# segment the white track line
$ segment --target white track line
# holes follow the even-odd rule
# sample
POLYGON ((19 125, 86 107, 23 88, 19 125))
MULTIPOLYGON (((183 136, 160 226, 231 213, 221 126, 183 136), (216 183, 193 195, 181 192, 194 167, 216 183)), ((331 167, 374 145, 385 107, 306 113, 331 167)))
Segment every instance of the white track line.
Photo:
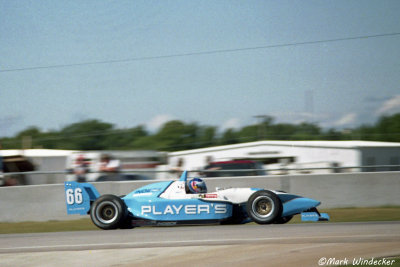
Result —
POLYGON ((297 241, 302 240, 321 239, 319 240, 334 238, 332 239, 345 238, 351 239, 356 238, 383 238, 398 239, 400 242, 400 235, 391 235, 337 235, 329 236, 295 237, 285 237, 263 238, 241 239, 218 239, 198 240, 176 241, 162 241, 140 242, 110 243, 77 244, 65 245, 37 246, 28 246, 18 247, 0 248, 0 253, 4 253, 12 251, 24 252, 25 251, 41 251, 72 250, 76 249, 87 250, 92 249, 94 250, 99 249, 122 248, 137 248, 160 247, 186 246, 191 245, 193 246, 205 244, 212 245, 230 245, 244 243, 250 243, 268 241, 286 241, 290 240, 297 241))

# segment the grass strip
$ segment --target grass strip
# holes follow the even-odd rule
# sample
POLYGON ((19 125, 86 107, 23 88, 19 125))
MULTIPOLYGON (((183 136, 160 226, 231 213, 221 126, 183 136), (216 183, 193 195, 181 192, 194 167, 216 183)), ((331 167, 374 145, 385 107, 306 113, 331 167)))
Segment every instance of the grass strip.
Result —
MULTIPOLYGON (((320 210, 321 213, 328 213, 330 217, 330 222, 357 222, 380 221, 400 221, 400 207, 376 207, 372 208, 346 208, 324 209, 320 210)), ((296 215, 289 223, 300 223, 301 219, 300 215, 296 215)))
POLYGON ((64 221, 58 221, 36 222, 27 222, 5 223, 0 223, 0 234, 23 233, 29 233, 52 232, 75 231, 94 230, 98 229, 91 221, 88 217, 83 219, 64 221))

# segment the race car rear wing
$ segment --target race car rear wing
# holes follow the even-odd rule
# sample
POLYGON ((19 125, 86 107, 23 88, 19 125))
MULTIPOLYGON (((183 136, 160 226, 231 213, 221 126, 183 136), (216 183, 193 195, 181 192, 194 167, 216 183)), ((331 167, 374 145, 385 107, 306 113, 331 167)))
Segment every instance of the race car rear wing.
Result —
POLYGON ((68 214, 76 214, 85 215, 89 213, 92 202, 96 200, 100 195, 96 188, 92 185, 88 183, 79 183, 74 181, 64 182, 65 195, 66 205, 68 214))

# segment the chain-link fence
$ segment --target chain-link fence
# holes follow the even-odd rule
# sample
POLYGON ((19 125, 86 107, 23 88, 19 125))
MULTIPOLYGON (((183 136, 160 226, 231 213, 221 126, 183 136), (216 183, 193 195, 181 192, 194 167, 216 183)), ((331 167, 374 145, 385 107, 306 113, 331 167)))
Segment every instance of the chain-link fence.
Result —
MULTIPOLYGON (((347 166, 325 167, 290 168, 252 169, 246 169, 224 170, 220 169, 206 170, 189 170, 189 174, 193 176, 210 177, 254 176, 267 175, 297 175, 306 174, 315 175, 319 174, 340 173, 376 172, 400 171, 400 165, 374 165, 372 166, 347 166)), ((75 176, 71 171, 65 170, 60 171, 40 171, 18 172, 9 172, 0 174, 0 186, 54 184, 58 184, 67 181, 76 180, 75 176)), ((181 171, 159 170, 154 169, 148 170, 129 169, 131 170, 123 170, 117 173, 98 173, 95 179, 86 179, 85 182, 120 181, 145 180, 166 180, 175 179, 179 177, 181 171)))

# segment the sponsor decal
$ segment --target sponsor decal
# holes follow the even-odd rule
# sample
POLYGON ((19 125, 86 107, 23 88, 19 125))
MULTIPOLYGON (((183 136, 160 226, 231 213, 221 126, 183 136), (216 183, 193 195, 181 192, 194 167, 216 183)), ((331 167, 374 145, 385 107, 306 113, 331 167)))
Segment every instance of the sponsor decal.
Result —
POLYGON ((165 207, 156 207, 156 205, 145 205, 141 206, 141 214, 143 215, 147 214, 158 215, 178 215, 183 214, 187 215, 208 214, 223 214, 227 213, 227 204, 211 204, 189 205, 182 205, 175 206, 177 205, 168 205, 165 207))
POLYGON ((216 194, 199 194, 199 198, 218 198, 218 195, 216 194))
POLYGON ((186 189, 185 188, 184 184, 178 184, 177 188, 178 186, 178 189, 184 190, 182 189, 186 189))
POLYGON ((132 222, 132 226, 139 226, 152 225, 156 224, 152 221, 144 220, 133 220, 132 222))
POLYGON ((68 210, 71 211, 76 211, 83 210, 86 208, 82 207, 78 207, 74 208, 69 207, 68 210))
POLYGON ((150 195, 154 192, 158 192, 161 191, 161 188, 153 188, 151 189, 146 189, 136 190, 134 193, 135 196, 140 195, 150 195))

